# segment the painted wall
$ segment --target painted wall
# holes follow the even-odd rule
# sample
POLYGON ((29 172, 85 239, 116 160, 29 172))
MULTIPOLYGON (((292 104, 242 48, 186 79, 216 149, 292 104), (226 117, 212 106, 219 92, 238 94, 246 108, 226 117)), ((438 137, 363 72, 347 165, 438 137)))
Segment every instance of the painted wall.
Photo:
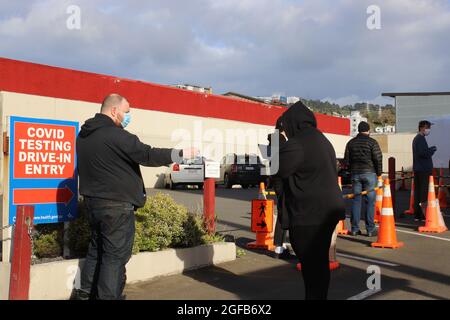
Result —
MULTIPOLYGON (((257 143, 267 144, 267 134, 273 131, 273 126, 255 124, 236 121, 179 114, 175 115, 165 112, 132 108, 132 121, 127 129, 138 136, 143 142, 156 147, 181 147, 191 145, 197 145, 210 159, 219 160, 226 152, 257 152, 257 143), (222 136, 223 140, 212 141, 211 136, 216 138, 222 136), (227 140, 227 136, 233 138, 227 140)), ((88 102, 38 96, 34 95, 6 92, 0 92, 1 105, 2 133, 8 125, 8 117, 12 115, 28 117, 77 121, 81 124, 100 110, 100 104, 88 102)), ((142 171, 146 187, 157 187, 162 186, 161 182, 165 167, 155 168, 143 168, 142 171)), ((330 134, 325 134, 333 144, 338 155, 343 155, 349 136, 330 134)), ((3 169, 1 174, 3 182, 3 169)), ((3 152, 0 157, 4 157, 3 152)))

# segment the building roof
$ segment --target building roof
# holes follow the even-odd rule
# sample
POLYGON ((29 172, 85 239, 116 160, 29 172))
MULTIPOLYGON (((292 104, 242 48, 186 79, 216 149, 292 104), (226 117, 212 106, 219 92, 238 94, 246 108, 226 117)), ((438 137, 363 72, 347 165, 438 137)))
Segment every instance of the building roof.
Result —
POLYGON ((404 92, 402 93, 382 93, 382 96, 389 97, 406 96, 424 96, 443 95, 450 95, 450 92, 404 92))
POLYGON ((222 95, 229 97, 234 97, 246 100, 262 103, 265 103, 265 101, 257 98, 253 97, 238 93, 234 92, 228 92, 222 95))
MULTIPOLYGON (((56 67, 9 59, 0 57, 0 92, 3 91, 96 103, 100 104, 106 95, 114 92, 126 97, 132 107, 139 109, 201 117, 237 121, 268 126, 273 126, 286 108, 258 102, 241 100, 234 98, 180 89, 173 87, 118 77, 56 67)), ((348 135, 350 130, 350 124, 349 120, 320 114, 316 114, 319 129, 326 133, 348 135)))

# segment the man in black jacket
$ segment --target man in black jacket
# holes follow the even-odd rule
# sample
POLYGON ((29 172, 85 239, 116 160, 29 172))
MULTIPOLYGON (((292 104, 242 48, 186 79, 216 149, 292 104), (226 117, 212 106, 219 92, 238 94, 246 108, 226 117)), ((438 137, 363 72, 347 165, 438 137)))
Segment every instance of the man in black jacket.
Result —
POLYGON ((431 122, 424 120, 419 122, 419 131, 412 143, 413 155, 414 186, 414 212, 415 220, 418 221, 425 220, 425 216, 423 212, 426 210, 428 197, 428 192, 429 178, 432 174, 433 166, 432 157, 437 150, 435 146, 429 148, 425 136, 429 135, 431 131, 431 122))
POLYGON ((156 167, 170 164, 179 160, 182 156, 191 157, 195 150, 189 149, 183 150, 154 148, 141 142, 136 136, 123 129, 130 123, 130 106, 126 99, 116 94, 111 94, 104 99, 100 112, 84 123, 77 139, 77 155, 80 189, 80 194, 83 195, 91 228, 91 240, 81 276, 81 288, 78 292, 78 299, 120 299, 126 282, 125 267, 131 256, 134 240, 135 227, 134 210, 144 206, 146 199, 146 193, 139 165, 156 167))
MULTIPOLYGON (((370 131, 370 127, 368 123, 363 121, 359 124, 358 129, 359 134, 348 142, 346 148, 344 161, 349 165, 352 176, 353 193, 358 194, 363 191, 372 190, 376 187, 377 177, 382 175, 382 153, 377 141, 369 137, 370 131)), ((372 191, 367 194, 367 206, 365 222, 366 226, 367 236, 372 237, 376 235, 374 219, 376 192, 372 191)), ((352 226, 350 234, 354 236, 361 234, 359 227, 361 212, 361 195, 354 197, 352 208, 351 224, 352 226)))

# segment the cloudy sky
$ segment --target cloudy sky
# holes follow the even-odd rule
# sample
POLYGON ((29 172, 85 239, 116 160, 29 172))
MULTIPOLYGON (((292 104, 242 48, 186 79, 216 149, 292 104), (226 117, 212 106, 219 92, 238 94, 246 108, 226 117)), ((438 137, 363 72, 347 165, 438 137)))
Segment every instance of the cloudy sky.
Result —
POLYGON ((450 86, 450 0, 192 0, 188 1, 176 0, 127 1, 111 0, 0 0, 0 56, 5 57, 165 84, 190 83, 213 87, 215 93, 234 91, 250 95, 266 96, 276 93, 336 101, 342 104, 360 101, 392 102, 379 97, 382 92, 405 91, 448 91, 450 86), (367 7, 377 4, 381 13, 381 29, 369 30, 367 7), (67 27, 67 20, 71 17, 66 10, 72 4, 81 9, 81 28, 72 30, 67 27))

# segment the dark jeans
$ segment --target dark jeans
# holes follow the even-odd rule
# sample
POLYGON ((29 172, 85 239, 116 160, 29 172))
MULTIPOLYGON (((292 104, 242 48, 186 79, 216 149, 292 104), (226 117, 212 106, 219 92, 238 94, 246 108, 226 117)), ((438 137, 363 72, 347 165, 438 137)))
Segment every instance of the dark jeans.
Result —
POLYGON ((425 216, 421 207, 419 203, 423 203, 427 202, 428 198, 429 177, 433 174, 432 173, 422 172, 414 172, 414 215, 416 219, 423 219, 425 216))
MULTIPOLYGON (((356 194, 363 192, 361 191, 373 190, 376 186, 377 181, 377 177, 375 173, 368 173, 352 174, 353 193, 356 194)), ((375 208, 376 192, 372 191, 367 194, 367 208, 365 217, 366 229, 367 232, 372 232, 375 230, 374 215, 375 208)), ((359 224, 361 217, 361 211, 362 197, 360 194, 353 199, 352 207, 351 224, 352 224, 351 231, 355 232, 359 231, 359 224)))
POLYGON ((294 226, 289 229, 289 236, 292 247, 302 265, 302 272, 305 289, 305 300, 326 300, 327 298, 330 279, 329 260, 329 249, 332 235, 336 227, 336 224, 330 224, 310 226, 294 226))
POLYGON ((126 280, 126 273, 125 266, 131 257, 134 240, 135 228, 135 222, 134 209, 132 203, 94 198, 89 198, 85 197, 85 202, 88 214, 91 231, 91 240, 83 269, 81 275, 81 290, 90 294, 92 299, 111 300, 121 299, 126 280))
POLYGON ((287 230, 282 229, 282 227, 280 221, 279 216, 281 213, 281 208, 280 201, 278 198, 277 203, 277 217, 275 226, 274 237, 274 245, 278 247, 281 247, 286 240, 287 230))

